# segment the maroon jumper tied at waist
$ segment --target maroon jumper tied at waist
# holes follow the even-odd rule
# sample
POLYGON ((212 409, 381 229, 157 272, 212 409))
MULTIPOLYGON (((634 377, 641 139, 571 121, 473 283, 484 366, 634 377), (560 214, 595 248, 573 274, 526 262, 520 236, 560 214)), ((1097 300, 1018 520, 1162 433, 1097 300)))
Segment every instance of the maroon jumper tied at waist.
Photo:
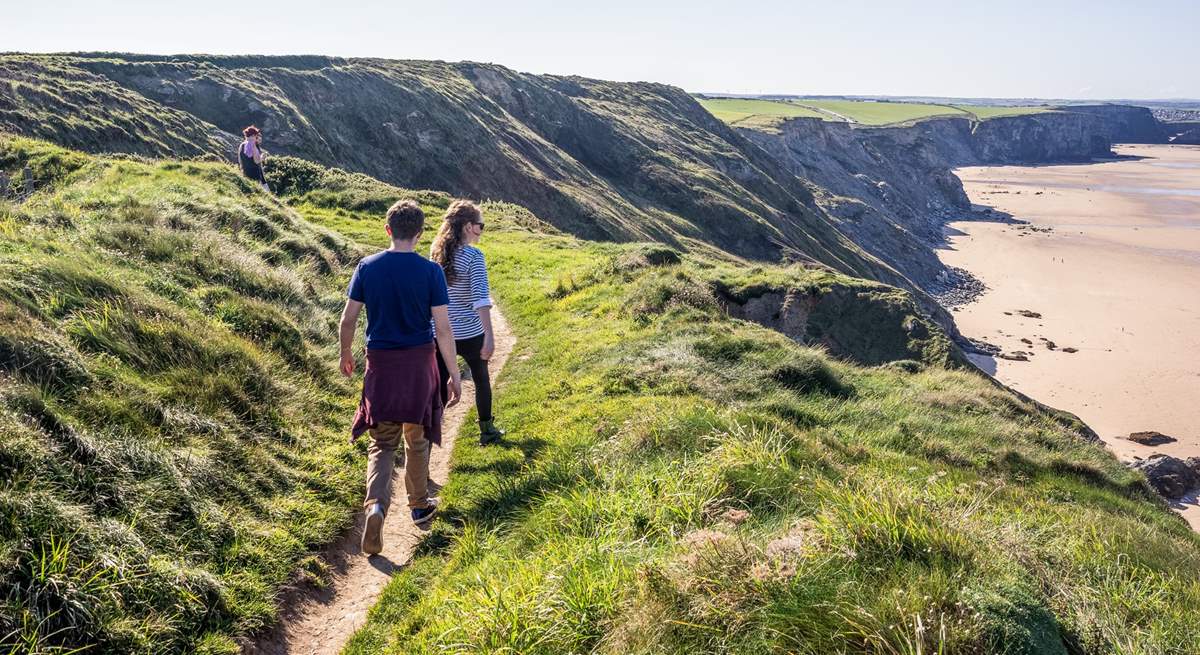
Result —
POLYGON ((380 350, 367 349, 362 397, 353 422, 352 433, 355 438, 382 422, 421 424, 425 429, 425 436, 432 442, 440 445, 443 403, 435 350, 433 342, 409 348, 380 350))

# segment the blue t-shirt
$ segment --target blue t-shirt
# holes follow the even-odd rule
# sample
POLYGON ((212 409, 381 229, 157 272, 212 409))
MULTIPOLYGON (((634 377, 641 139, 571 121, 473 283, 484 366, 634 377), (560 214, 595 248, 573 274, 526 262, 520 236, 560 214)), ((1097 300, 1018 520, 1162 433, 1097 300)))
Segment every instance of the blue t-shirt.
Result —
POLYGON ((354 272, 348 291, 348 298, 365 303, 367 313, 366 348, 379 350, 406 348, 429 343, 434 340, 431 307, 448 305, 447 285, 441 267, 418 254, 384 251, 363 259, 354 272))

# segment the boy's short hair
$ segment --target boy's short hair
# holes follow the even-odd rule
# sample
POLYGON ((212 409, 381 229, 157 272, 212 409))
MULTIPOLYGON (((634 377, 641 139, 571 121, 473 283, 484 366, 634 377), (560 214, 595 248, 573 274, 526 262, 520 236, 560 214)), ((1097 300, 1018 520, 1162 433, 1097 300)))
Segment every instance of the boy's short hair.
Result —
POLYGON ((424 226, 424 213, 415 201, 406 199, 398 201, 390 207, 387 213, 387 223, 390 228, 392 239, 410 239, 420 234, 424 226))

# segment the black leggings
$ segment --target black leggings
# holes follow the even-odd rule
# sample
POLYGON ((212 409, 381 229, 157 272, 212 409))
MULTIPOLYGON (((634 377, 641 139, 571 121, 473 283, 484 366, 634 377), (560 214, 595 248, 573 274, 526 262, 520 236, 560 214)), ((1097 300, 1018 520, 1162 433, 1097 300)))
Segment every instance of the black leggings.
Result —
MULTIPOLYGON (((487 360, 482 359, 480 355, 485 336, 481 334, 476 337, 455 341, 457 354, 467 362, 475 388, 475 400, 478 416, 481 421, 492 420, 492 394, 487 360)), ((448 384, 450 377, 449 370, 443 360, 439 349, 437 357, 442 387, 442 396, 444 400, 448 397, 448 384)))

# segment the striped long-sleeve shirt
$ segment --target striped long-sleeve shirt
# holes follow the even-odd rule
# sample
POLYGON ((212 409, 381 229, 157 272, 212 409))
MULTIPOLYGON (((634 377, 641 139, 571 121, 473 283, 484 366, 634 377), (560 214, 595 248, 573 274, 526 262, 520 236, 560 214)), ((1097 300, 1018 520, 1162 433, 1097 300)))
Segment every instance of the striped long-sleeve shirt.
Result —
POLYGON ((459 248, 455 256, 456 279, 449 287, 449 314, 452 331, 456 340, 472 338, 484 333, 484 329, 477 310, 486 307, 490 307, 494 304, 491 298, 484 255, 479 249, 469 245, 459 248))

